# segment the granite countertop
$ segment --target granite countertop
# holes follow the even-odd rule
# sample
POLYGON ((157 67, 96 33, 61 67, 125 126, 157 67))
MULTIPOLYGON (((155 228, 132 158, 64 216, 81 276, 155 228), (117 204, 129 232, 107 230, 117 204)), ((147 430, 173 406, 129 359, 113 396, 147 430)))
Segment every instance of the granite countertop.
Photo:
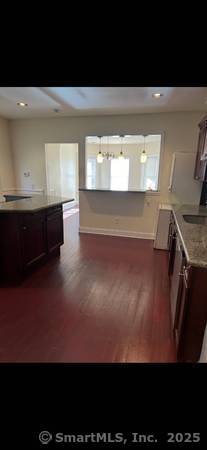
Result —
POLYGON ((183 215, 198 215, 207 216, 207 207, 203 206, 195 205, 172 205, 172 209, 173 213, 180 237, 186 256, 188 264, 194 266, 200 267, 207 268, 207 225, 194 224, 186 222, 183 218, 183 215))
MULTIPOLYGON (((69 198, 53 196, 39 195, 35 195, 31 194, 33 195, 28 195, 28 198, 19 199, 14 201, 0 203, 0 213, 18 213, 25 212, 23 213, 35 212, 54 206, 70 202, 74 200, 73 198, 69 198)), ((24 194, 19 195, 9 192, 8 194, 4 193, 3 195, 13 195, 21 197, 21 195, 25 197, 27 196, 24 194)))

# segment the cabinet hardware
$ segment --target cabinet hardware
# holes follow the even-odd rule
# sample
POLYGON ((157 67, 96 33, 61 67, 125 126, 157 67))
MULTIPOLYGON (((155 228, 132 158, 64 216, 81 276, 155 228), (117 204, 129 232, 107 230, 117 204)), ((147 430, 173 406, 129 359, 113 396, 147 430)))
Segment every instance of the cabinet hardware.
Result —
POLYGON ((23 226, 23 230, 26 230, 28 228, 25 226, 23 226))
POLYGON ((184 282, 186 289, 188 288, 187 281, 185 273, 185 269, 183 267, 183 272, 180 272, 179 275, 181 277, 183 277, 184 281, 184 282))

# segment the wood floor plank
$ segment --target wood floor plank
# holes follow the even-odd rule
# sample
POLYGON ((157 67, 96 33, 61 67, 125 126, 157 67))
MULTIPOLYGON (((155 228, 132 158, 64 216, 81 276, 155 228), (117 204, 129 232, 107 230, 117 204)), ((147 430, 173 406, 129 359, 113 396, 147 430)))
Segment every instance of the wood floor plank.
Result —
POLYGON ((167 269, 167 256, 165 251, 153 250, 153 241, 116 237, 78 234, 78 214, 65 216, 64 223, 65 244, 61 247, 61 258, 55 258, 42 267, 38 268, 17 288, 0 288, 0 362, 172 362, 176 361, 175 348, 171 330, 169 292, 167 269))

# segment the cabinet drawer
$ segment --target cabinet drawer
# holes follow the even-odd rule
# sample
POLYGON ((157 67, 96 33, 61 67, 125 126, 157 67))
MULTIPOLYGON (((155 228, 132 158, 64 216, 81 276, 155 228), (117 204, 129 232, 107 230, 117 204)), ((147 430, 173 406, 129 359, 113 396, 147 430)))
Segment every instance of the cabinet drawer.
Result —
POLYGON ((44 212, 41 211, 40 213, 39 211, 34 213, 29 213, 21 214, 19 218, 20 227, 23 226, 29 226, 35 222, 42 221, 44 220, 45 216, 44 212))
POLYGON ((35 214, 25 214, 22 218, 20 229, 21 242, 22 260, 22 266, 24 270, 29 267, 41 259, 46 255, 46 246, 45 223, 45 217, 43 213, 39 213, 35 214))
POLYGON ((49 215, 48 214, 46 219, 47 239, 47 248, 49 253, 51 252, 64 243, 63 236, 63 215, 62 211, 56 211, 49 215))
POLYGON ((57 213, 62 211, 62 205, 56 205, 52 207, 46 209, 46 215, 48 216, 57 212, 57 213))

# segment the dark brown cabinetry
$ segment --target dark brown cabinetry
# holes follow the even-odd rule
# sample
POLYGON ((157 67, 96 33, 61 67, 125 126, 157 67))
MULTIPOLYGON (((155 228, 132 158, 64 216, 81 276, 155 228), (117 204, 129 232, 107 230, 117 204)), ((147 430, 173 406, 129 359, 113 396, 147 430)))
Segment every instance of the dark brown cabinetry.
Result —
POLYGON ((178 361, 197 362, 199 359, 202 347, 203 340, 207 318, 207 304, 206 269, 195 267, 189 267, 186 273, 186 280, 183 281, 183 288, 180 295, 179 303, 179 307, 176 325, 177 345, 178 361))
POLYGON ((178 235, 176 232, 176 240, 175 253, 174 260, 173 269, 171 277, 170 290, 171 315, 172 327, 175 328, 176 319, 177 311, 179 300, 180 291, 182 280, 182 268, 184 264, 185 257, 181 243, 178 235))
POLYGON ((174 329, 175 336, 176 342, 176 346, 179 350, 180 347, 182 331, 182 327, 184 322, 184 315, 189 293, 189 280, 190 270, 186 265, 185 259, 184 258, 179 276, 179 287, 177 301, 175 314, 174 329))
POLYGON ((203 181, 207 181, 207 169, 206 171, 207 163, 207 116, 205 116, 199 124, 199 134, 197 152, 195 168, 194 174, 194 178, 197 180, 203 181))
POLYGON ((54 211, 47 215, 46 221, 47 233, 47 249, 49 253, 50 253, 61 245, 63 244, 63 227, 62 210, 60 209, 55 211, 54 211))
POLYGON ((22 219, 22 223, 20 225, 21 240, 22 258, 22 264, 24 269, 30 266, 34 263, 41 259, 45 256, 47 252, 46 241, 45 219, 44 214, 40 213, 34 214, 27 214, 23 215, 22 219))
POLYGON ((173 271, 174 261, 175 257, 176 241, 176 228, 172 212, 171 214, 170 222, 169 226, 168 243, 169 256, 168 269, 168 274, 170 278, 170 281, 173 271))
POLYGON ((59 249, 63 242, 63 219, 62 204, 58 206, 47 208, 37 212, 26 213, 22 212, 15 213, 0 213, 0 220, 0 282, 19 282, 24 276, 26 272, 39 263, 47 260, 52 254, 59 254, 59 249))
POLYGON ((178 230, 175 229, 176 225, 172 218, 172 224, 169 230, 169 242, 170 240, 170 235, 174 229, 174 250, 172 250, 172 244, 169 250, 169 261, 170 289, 171 317, 172 327, 176 344, 178 361, 183 362, 197 362, 200 356, 207 318, 207 269, 198 267, 194 267, 187 264, 185 253, 181 243, 178 230))

